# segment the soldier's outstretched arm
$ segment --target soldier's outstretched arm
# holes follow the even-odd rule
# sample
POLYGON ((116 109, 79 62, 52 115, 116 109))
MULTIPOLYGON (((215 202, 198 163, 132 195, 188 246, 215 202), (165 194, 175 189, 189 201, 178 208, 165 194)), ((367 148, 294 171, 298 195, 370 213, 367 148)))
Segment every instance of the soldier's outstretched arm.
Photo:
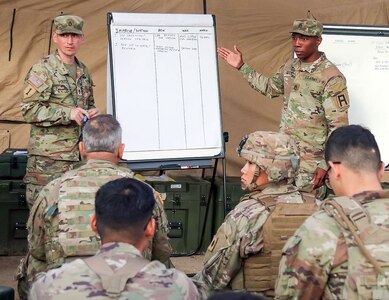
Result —
POLYGON ((230 50, 226 48, 222 47, 217 48, 217 52, 219 56, 220 57, 224 60, 231 66, 237 69, 241 68, 244 63, 242 54, 234 44, 234 50, 230 50))

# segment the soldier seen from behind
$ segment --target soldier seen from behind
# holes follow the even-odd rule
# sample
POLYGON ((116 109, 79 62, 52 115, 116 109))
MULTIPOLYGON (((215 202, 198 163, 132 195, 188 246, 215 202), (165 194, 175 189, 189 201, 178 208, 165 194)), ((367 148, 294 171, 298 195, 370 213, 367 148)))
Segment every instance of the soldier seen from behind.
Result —
POLYGON ((147 249, 154 234, 156 225, 153 213, 156 202, 151 188, 138 180, 127 178, 122 178, 107 183, 100 188, 96 194, 95 207, 95 213, 90 220, 91 228, 100 236, 102 245, 96 255, 89 258, 75 260, 49 272, 41 277, 33 284, 29 299, 151 299, 200 299, 197 289, 190 279, 183 273, 174 269, 167 269, 165 265, 157 261, 150 262, 142 257, 142 253, 147 249))
POLYGON ((26 184, 26 199, 29 207, 31 208, 41 189, 51 180, 60 176, 65 172, 73 168, 74 164, 81 160, 78 148, 84 117, 89 118, 96 116, 100 113, 95 104, 93 93, 93 83, 89 70, 76 56, 84 41, 83 28, 84 20, 78 16, 62 15, 54 18, 54 30, 52 38, 57 47, 55 53, 45 57, 31 67, 25 79, 21 104, 21 111, 25 121, 31 125, 30 136, 28 151, 29 155, 24 180, 26 184))
POLYGON ((368 129, 358 125, 351 125, 336 129, 331 135, 328 140, 325 152, 325 158, 328 165, 328 180, 336 196, 328 199, 322 204, 320 210, 307 219, 284 246, 276 288, 276 299, 389 299, 389 190, 382 190, 380 179, 384 171, 384 165, 381 160, 379 148, 373 135, 368 129))
MULTIPOLYGON (((86 164, 77 169, 66 172, 62 177, 52 181, 43 188, 32 208, 27 225, 28 231, 28 241, 29 251, 27 256, 22 262, 19 268, 18 278, 19 282, 19 293, 22 298, 37 273, 60 267, 64 263, 75 258, 94 255, 100 246, 100 240, 94 233, 89 224, 89 217, 94 210, 95 193, 102 185, 114 179, 124 177, 132 178, 136 175, 129 169, 118 165, 124 150, 124 145, 122 141, 122 130, 119 122, 110 115, 103 114, 88 120, 83 129, 83 140, 79 145, 82 156, 87 160, 86 164)), ((168 237, 167 220, 160 194, 153 189, 155 202, 154 213, 156 228, 152 243, 145 248, 145 258, 158 260, 170 267, 170 260, 171 248, 168 237)))
MULTIPOLYGON (((348 116, 349 100, 345 77, 332 62, 327 59, 325 54, 317 49, 322 41, 322 33, 323 27, 321 23, 313 19, 294 20, 291 32, 291 42, 296 58, 289 59, 272 77, 268 77, 255 70, 243 61, 242 53, 234 45, 234 51, 222 47, 217 50, 220 57, 233 67, 237 69, 255 90, 270 98, 277 97, 283 95, 283 106, 281 114, 280 132, 285 133, 292 136, 296 142, 299 149, 300 163, 299 170, 296 176, 296 185, 300 190, 309 192, 323 185, 327 168, 324 158, 324 149, 327 138, 334 129, 348 124, 348 116)), ((325 185, 322 189, 314 192, 321 197, 325 195, 325 185)))
POLYGON ((316 200, 312 194, 300 192, 294 184, 294 178, 298 163, 298 149, 292 138, 288 135, 280 133, 261 131, 257 131, 243 138, 237 150, 239 155, 245 159, 245 164, 241 171, 242 188, 249 193, 241 198, 239 203, 226 217, 223 224, 219 228, 207 250, 204 261, 204 269, 194 277, 206 286, 209 294, 229 289, 260 292, 267 295, 272 295, 282 247, 287 237, 292 235, 294 231, 305 218, 316 210, 316 200))

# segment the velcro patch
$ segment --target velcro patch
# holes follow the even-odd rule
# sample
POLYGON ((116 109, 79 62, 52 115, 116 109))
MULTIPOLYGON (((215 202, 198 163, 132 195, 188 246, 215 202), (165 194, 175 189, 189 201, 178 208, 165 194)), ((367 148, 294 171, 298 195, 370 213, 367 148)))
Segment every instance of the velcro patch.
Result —
POLYGON ((155 195, 157 199, 162 206, 164 205, 164 200, 162 196, 159 192, 156 192, 155 195))
POLYGON ((339 110, 343 110, 348 109, 350 105, 349 102, 349 98, 347 92, 346 93, 342 93, 331 97, 334 104, 337 108, 339 110))
POLYGON ((215 236, 210 244, 207 249, 207 251, 212 252, 213 252, 214 249, 218 241, 218 237, 216 236, 215 236))
POLYGON ((24 99, 32 97, 37 91, 36 90, 31 84, 27 84, 23 92, 23 97, 24 99))
POLYGON ((38 89, 44 84, 44 80, 39 77, 35 75, 31 75, 28 80, 28 81, 38 89))

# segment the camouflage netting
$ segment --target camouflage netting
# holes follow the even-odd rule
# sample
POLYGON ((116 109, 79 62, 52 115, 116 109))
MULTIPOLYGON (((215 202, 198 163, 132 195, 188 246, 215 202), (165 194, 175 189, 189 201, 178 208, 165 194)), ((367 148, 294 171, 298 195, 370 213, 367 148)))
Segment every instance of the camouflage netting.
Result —
MULTIPOLYGON (((16 122, 22 120, 19 107, 23 79, 31 65, 55 47, 50 41, 52 19, 60 13, 80 15, 85 21, 85 42, 78 56, 88 67, 92 74, 95 84, 95 97, 98 107, 105 112, 106 106, 106 83, 107 27, 106 12, 204 13, 204 2, 206 13, 216 15, 217 45, 231 48, 235 43, 243 53, 245 61, 265 74, 270 75, 291 56, 290 32, 293 20, 307 17, 308 9, 319 20, 324 23, 347 24, 358 24, 388 26, 389 0, 310 0, 285 1, 231 0, 140 0, 132 1, 110 0, 80 1, 4 0, 1 5, 0 14, 0 91, 0 120, 8 122, 0 124, 0 150, 9 147, 27 147, 30 126, 16 122)), ((238 176, 242 161, 236 155, 235 148, 243 135, 258 130, 278 130, 281 104, 281 99, 270 101, 249 87, 240 74, 220 60, 219 69, 222 111, 224 131, 229 131, 230 138, 226 151, 228 176, 238 176)))

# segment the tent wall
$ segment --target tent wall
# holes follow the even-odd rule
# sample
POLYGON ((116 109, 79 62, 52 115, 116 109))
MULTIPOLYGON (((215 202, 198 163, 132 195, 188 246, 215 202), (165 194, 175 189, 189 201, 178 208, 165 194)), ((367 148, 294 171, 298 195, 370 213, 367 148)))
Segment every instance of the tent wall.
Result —
MULTIPOLYGON (((95 84, 95 96, 98 107, 104 112, 106 107, 106 72, 107 36, 106 13, 112 12, 203 13, 205 8, 207 13, 216 15, 217 45, 232 48, 235 44, 243 52, 245 61, 267 75, 271 75, 292 55, 289 30, 294 19, 306 17, 308 9, 319 20, 324 23, 345 24, 359 24, 388 26, 389 0, 329 0, 325 1, 313 0, 297 0, 293 1, 277 0, 268 1, 262 0, 152 0, 92 0, 78 1, 4 0, 0 8, 0 79, 0 119, 7 122, 0 125, 0 148, 8 144, 12 147, 27 147, 29 132, 27 124, 12 123, 22 120, 19 109, 20 98, 24 77, 32 64, 49 52, 52 19, 60 13, 81 15, 85 20, 85 42, 78 56, 90 68, 95 84), (16 8, 15 19, 12 15, 16 8), (13 19, 13 31, 10 30, 13 19)), ((235 148, 244 134, 257 130, 277 130, 280 116, 281 98, 269 100, 250 88, 238 72, 230 67, 223 61, 219 61, 219 71, 223 120, 224 130, 229 132, 230 139, 227 145, 227 172, 229 176, 238 176, 242 161, 236 156, 235 148)), ((51 44, 51 51, 55 47, 51 44)))

